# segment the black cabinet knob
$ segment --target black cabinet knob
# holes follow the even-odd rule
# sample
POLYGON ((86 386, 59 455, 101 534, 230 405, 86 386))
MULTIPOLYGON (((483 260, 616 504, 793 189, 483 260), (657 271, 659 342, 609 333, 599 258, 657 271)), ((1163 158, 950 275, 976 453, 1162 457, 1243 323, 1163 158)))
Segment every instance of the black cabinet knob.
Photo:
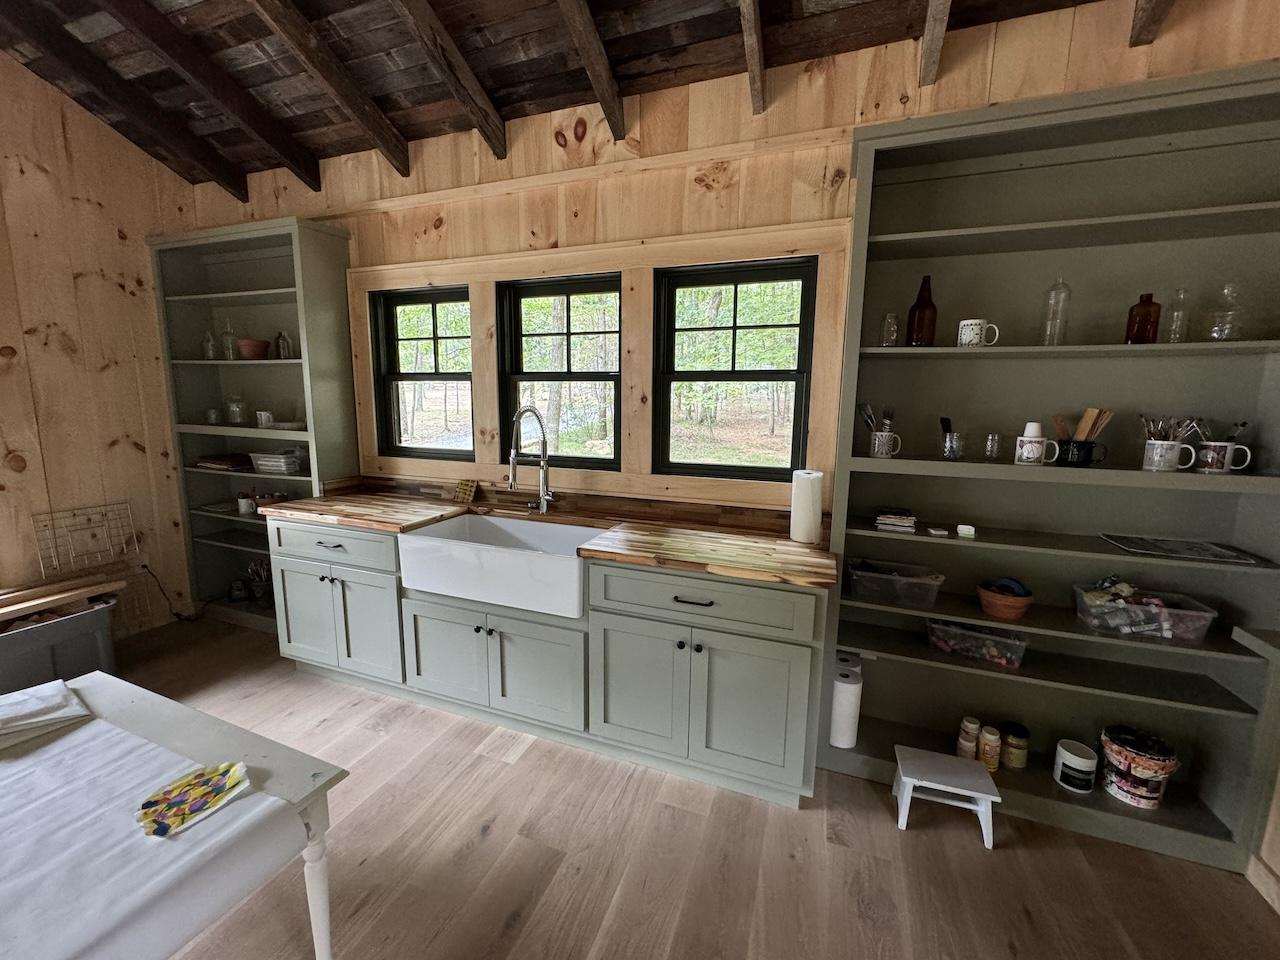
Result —
POLYGON ((687 645, 685 641, 681 640, 682 641, 677 641, 676 646, 677 650, 684 650, 687 645))
POLYGON ((488 636, 493 636, 496 632, 497 631, 493 628, 488 628, 486 632, 488 636))
POLYGON ((330 578, 326 576, 322 575, 318 577, 321 582, 326 582, 330 580, 330 578))
POLYGON ((695 653, 699 653, 703 652, 703 644, 695 644, 693 649, 695 653))
POLYGON ((483 627, 477 624, 474 628, 474 632, 477 634, 481 633, 483 629, 483 627))

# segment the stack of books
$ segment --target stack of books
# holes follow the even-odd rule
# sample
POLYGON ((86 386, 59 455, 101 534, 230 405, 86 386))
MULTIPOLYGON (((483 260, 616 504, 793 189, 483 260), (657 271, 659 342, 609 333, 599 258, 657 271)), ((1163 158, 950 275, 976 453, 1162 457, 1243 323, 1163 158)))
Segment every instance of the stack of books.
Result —
POLYGON ((915 533, 916 523, 916 518, 910 509, 889 506, 879 508, 875 521, 876 530, 909 534, 915 533))

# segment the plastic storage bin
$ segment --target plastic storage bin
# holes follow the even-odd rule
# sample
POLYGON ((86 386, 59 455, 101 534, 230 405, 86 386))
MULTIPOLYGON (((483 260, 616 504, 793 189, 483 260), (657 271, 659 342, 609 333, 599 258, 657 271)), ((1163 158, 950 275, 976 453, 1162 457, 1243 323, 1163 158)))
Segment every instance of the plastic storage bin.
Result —
POLYGON ((71 679, 95 670, 114 672, 115 662, 111 639, 111 614, 116 602, 115 596, 108 595, 93 602, 88 609, 42 622, 0 633, 0 695, 57 679, 71 679))
POLYGON ((1218 613, 1211 608, 1184 594, 1142 591, 1143 595, 1158 598, 1165 604, 1160 607, 1140 604, 1118 603, 1091 604, 1084 598, 1090 587, 1076 583, 1074 587, 1077 616, 1090 630, 1096 633, 1138 640, 1149 640, 1183 646, 1202 646, 1207 633, 1218 613))
POLYGON ((853 599, 879 604, 919 608, 932 608, 945 577, 926 567, 916 565, 867 560, 849 559, 847 568, 850 594, 853 599))
POLYGON ((249 453, 255 471, 260 473, 295 474, 300 473, 301 458, 295 454, 249 453))
POLYGON ((1019 633, 931 620, 927 624, 929 639, 932 646, 945 652, 987 662, 1013 670, 1020 668, 1028 643, 1019 633))

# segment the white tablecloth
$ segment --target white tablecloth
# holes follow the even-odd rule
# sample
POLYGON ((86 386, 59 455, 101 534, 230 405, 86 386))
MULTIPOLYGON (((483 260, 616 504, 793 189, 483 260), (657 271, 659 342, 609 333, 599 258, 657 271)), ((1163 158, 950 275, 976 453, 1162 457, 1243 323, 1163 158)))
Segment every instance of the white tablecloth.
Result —
POLYGON ((292 860, 305 846, 305 832, 298 814, 281 799, 250 789, 190 829, 169 838, 147 837, 134 819, 135 810, 149 794, 201 765, 96 718, 0 752, 0 958, 36 960, 163 960, 292 860))

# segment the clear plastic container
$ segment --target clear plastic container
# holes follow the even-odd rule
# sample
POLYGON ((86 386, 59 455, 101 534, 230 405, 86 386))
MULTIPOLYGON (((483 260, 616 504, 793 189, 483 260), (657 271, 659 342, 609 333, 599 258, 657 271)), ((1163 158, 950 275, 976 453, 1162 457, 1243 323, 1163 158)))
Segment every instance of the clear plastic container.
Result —
POLYGON ((1182 646, 1202 646, 1208 631, 1218 614, 1213 609, 1184 594, 1142 591, 1143 595, 1161 599, 1163 606, 1109 602, 1092 604, 1086 598, 1090 586, 1075 584, 1074 589, 1078 619, 1093 632, 1136 640, 1148 640, 1182 646))
POLYGON ((850 596, 855 599, 880 604, 919 608, 932 608, 935 604, 938 592, 945 579, 943 575, 923 566, 867 560, 849 559, 847 566, 850 596))
POLYGON ((1015 632, 930 620, 927 625, 930 644, 935 648, 947 653, 980 660, 1013 670, 1020 667, 1028 645, 1024 635, 1015 632))
POLYGON ((300 471, 301 463, 300 457, 294 454, 250 453, 249 455, 253 463, 254 471, 261 473, 296 474, 300 471))

